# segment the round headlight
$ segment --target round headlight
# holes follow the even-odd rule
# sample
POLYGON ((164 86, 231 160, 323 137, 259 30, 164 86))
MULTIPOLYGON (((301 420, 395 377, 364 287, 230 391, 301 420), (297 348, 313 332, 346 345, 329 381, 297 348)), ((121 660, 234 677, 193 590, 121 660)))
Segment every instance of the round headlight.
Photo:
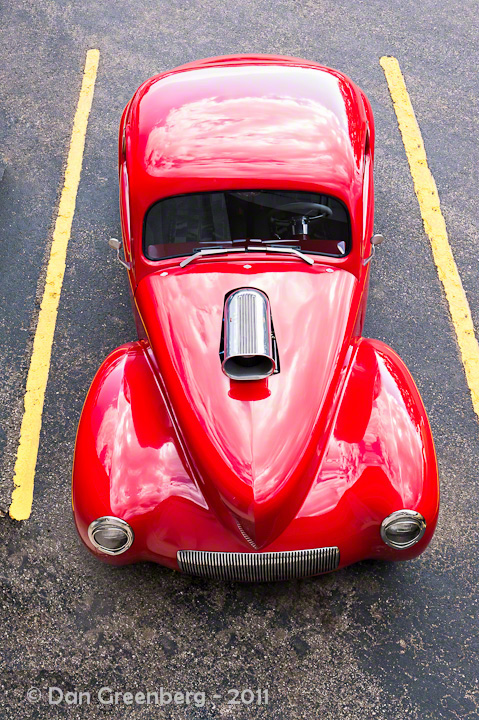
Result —
POLYGON ((406 549, 417 543, 423 537, 426 527, 426 523, 422 515, 415 511, 404 509, 393 513, 384 519, 381 525, 381 536, 384 542, 389 546, 396 549, 406 549))
POLYGON ((91 542, 97 549, 106 554, 115 555, 125 552, 132 545, 134 538, 134 534, 132 529, 126 521, 112 516, 106 516, 97 519, 91 523, 88 529, 88 535, 91 542))

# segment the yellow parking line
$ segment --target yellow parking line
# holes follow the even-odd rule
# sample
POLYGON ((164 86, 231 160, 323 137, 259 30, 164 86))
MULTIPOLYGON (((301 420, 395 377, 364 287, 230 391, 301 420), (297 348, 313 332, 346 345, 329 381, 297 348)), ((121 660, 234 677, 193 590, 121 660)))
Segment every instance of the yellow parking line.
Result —
POLYGON ((381 57, 380 63, 385 73, 407 157, 426 233, 429 238, 438 274, 444 288, 462 359, 475 413, 479 418, 479 346, 476 338, 470 309, 448 239, 447 229, 441 210, 437 187, 428 166, 424 143, 397 59, 393 57, 381 57))
POLYGON ((65 268, 67 248, 70 236, 82 166, 85 138, 93 96, 99 60, 99 50, 91 49, 87 53, 81 90, 74 120, 64 181, 53 237, 46 277, 43 297, 33 344, 33 349, 27 378, 23 415, 14 473, 14 488, 9 512, 12 519, 23 520, 30 516, 33 497, 34 479, 39 443, 45 392, 48 378, 55 327, 65 268))

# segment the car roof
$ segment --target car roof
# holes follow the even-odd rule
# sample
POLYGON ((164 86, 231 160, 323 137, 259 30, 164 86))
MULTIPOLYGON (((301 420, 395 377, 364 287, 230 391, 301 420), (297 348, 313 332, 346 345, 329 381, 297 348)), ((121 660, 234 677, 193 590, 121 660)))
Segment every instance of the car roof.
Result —
POLYGON ((368 123, 365 97, 357 86, 340 72, 301 59, 264 56, 229 56, 202 60, 153 77, 142 85, 132 98, 125 124, 125 143, 132 205, 143 213, 157 200, 167 196, 202 191, 228 189, 282 188, 323 192, 337 196, 350 207, 361 194, 364 150, 368 123))

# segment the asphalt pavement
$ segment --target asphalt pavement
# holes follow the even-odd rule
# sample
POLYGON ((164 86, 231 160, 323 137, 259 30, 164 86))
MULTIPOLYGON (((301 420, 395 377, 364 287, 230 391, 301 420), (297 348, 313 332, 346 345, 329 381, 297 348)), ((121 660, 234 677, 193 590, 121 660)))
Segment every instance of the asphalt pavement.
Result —
POLYGON ((0 716, 4 718, 261 718, 269 720, 479 719, 478 577, 477 526, 479 432, 447 307, 422 221, 380 58, 392 54, 399 60, 424 139, 430 167, 436 181, 451 243, 475 323, 479 327, 477 168, 479 164, 478 11, 475 2, 396 2, 329 0, 244 0, 75 2, 13 0, 2 8, 0 56, 0 165, 5 168, 0 184, 0 360, 2 371, 0 410, 0 509, 8 509, 27 369, 86 52, 97 47, 101 54, 56 331, 44 410, 32 516, 23 523, 0 518, 0 577, 1 599, 0 716), (81 547, 71 517, 70 478, 76 427, 89 384, 108 351, 135 337, 126 278, 105 241, 119 232, 116 144, 121 111, 139 84, 152 74, 198 58, 236 52, 262 52, 302 56, 344 71, 361 86, 371 100, 376 122, 376 230, 387 236, 374 261, 365 334, 388 342, 408 364, 425 402, 437 446, 443 504, 436 536, 427 551, 415 561, 393 564, 365 562, 325 577, 270 585, 232 584, 195 579, 149 564, 116 569, 100 564, 81 547), (125 699, 125 693, 161 691, 192 693, 189 703, 158 706, 125 699), (254 689, 255 702, 234 704, 235 690, 254 689), (100 702, 96 693, 103 687, 112 688, 111 703, 100 702), (52 694, 56 704, 48 703, 48 687, 60 688, 52 694))

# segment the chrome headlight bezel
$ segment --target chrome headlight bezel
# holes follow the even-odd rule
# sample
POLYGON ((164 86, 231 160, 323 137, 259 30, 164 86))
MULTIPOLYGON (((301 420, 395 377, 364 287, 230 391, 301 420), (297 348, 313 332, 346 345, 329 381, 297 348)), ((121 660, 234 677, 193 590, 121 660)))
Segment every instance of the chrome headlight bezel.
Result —
POLYGON ((119 518, 112 516, 103 516, 91 522, 88 528, 88 536, 90 541, 95 548, 103 554, 112 555, 118 555, 127 551, 133 543, 134 539, 134 533, 130 525, 125 521, 119 518), (110 528, 120 530, 125 533, 125 542, 121 547, 113 549, 108 548, 100 544, 95 537, 99 531, 110 528))
POLYGON ((397 550, 401 550, 409 548, 418 543, 424 535, 426 528, 426 522, 424 518, 419 512, 406 509, 402 509, 392 513, 383 520, 381 524, 380 532, 383 542, 390 547, 397 550), (413 522, 418 527, 418 534, 412 539, 402 544, 392 541, 388 536, 387 532, 392 525, 402 521, 413 522))

